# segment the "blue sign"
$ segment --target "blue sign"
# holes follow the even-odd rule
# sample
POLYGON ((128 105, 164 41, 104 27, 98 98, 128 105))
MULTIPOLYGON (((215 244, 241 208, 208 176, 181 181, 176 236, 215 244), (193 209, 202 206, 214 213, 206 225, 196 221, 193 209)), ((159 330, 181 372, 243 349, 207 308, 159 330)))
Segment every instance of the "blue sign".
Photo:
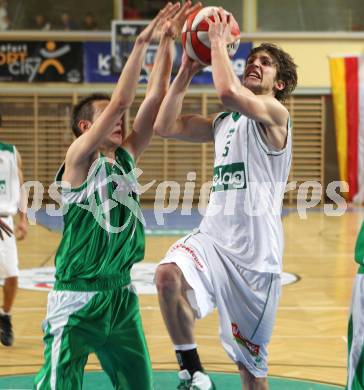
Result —
POLYGON ((84 45, 84 78, 85 82, 90 83, 115 83, 118 79, 118 75, 112 72, 112 65, 111 46, 110 42, 86 42, 84 45))
MULTIPOLYGON (((119 73, 115 73, 112 67, 111 44, 108 42, 86 42, 84 48, 84 74, 85 82, 94 83, 116 83, 119 77, 119 73)), ((153 66, 155 56, 157 51, 158 45, 152 43, 148 48, 145 57, 140 76, 139 83, 145 83, 148 81, 150 72, 153 66)), ((125 51, 129 54, 132 49, 132 45, 125 51)))
MULTIPOLYGON (((84 81, 90 83, 116 83, 119 76, 112 71, 111 43, 107 42, 86 42, 84 45, 84 81)), ((246 60, 252 48, 252 42, 242 42, 232 61, 235 72, 239 78, 243 75, 246 60)), ((144 83, 148 81, 149 74, 154 62, 154 58, 157 49, 157 45, 151 45, 148 49, 141 73, 140 82, 144 83)), ((193 78, 191 84, 205 84, 209 85, 213 83, 211 66, 205 68, 193 78)), ((176 44, 175 57, 173 66, 172 75, 177 73, 181 62, 182 52, 182 48, 181 44, 176 44)))

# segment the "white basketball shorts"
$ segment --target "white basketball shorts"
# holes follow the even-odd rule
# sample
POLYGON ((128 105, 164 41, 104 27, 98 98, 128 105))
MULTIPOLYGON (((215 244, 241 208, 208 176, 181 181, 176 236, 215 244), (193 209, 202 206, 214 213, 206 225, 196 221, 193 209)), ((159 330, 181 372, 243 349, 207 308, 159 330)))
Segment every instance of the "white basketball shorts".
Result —
MULTIPOLYGON (((18 257, 16 243, 15 235, 14 234, 9 237, 3 232, 4 241, 0 239, 0 277, 5 278, 13 277, 18 276, 19 272, 18 265, 18 257)), ((7 217, 2 217, 2 220, 7 224, 14 230, 13 218, 11 216, 7 217)))
POLYGON ((203 233, 197 231, 186 236, 171 246, 161 264, 174 263, 180 268, 191 290, 187 291, 187 298, 198 319, 204 317, 216 307, 219 313, 220 331, 220 338, 223 346, 230 358, 238 364, 244 365, 249 372, 256 377, 266 377, 268 372, 267 354, 267 346, 271 336, 275 320, 281 289, 280 274, 262 273, 246 269, 242 266, 231 262, 227 256, 215 248, 211 239, 203 233))

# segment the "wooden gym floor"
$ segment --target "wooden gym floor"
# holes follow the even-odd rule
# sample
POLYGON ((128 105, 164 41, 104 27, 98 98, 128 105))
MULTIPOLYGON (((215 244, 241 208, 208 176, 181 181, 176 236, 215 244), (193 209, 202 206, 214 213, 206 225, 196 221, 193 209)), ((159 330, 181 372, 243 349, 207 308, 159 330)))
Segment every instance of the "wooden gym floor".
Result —
MULTIPOLYGON (((355 241, 364 213, 363 209, 354 209, 339 217, 327 217, 320 209, 309 212, 307 220, 301 220, 293 209, 284 219, 285 236, 286 246, 284 260, 284 271, 298 275, 299 281, 284 288, 275 328, 270 346, 270 375, 313 380, 343 385, 346 380, 346 351, 347 347, 346 330, 353 278, 357 268, 353 260, 353 253, 355 241)), ((0 375, 35 373, 41 365, 43 352, 41 322, 45 315, 47 293, 20 289, 13 312, 13 319, 16 339, 13 347, 7 348, 0 346, 0 375)), ((175 357, 159 311, 156 295, 140 295, 140 301, 144 326, 154 369, 176 369, 175 357)), ((28 238, 18 244, 21 268, 53 266, 53 255, 59 241, 60 234, 48 230, 40 225, 30 226, 28 238)), ((217 334, 218 330, 217 313, 213 314, 198 322, 196 328, 197 339, 202 360, 207 370, 234 372, 235 368, 228 358, 220 345, 217 334)), ((157 237, 149 236, 147 240, 146 262, 157 262, 178 237, 168 236, 157 237)), ((96 358, 91 355, 87 369, 99 369, 96 358)))

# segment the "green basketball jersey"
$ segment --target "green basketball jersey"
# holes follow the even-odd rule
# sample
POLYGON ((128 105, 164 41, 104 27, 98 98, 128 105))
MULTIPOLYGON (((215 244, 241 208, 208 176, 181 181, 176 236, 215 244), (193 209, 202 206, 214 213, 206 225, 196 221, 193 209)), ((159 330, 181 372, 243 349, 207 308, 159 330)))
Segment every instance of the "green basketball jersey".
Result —
POLYGON ((363 271, 360 273, 364 273, 364 229, 364 222, 363 222, 356 242, 355 251, 355 261, 359 264, 361 265, 361 268, 363 271))
MULTIPOLYGON (((116 152, 116 160, 114 164, 101 155, 91 167, 86 181, 78 188, 69 188, 64 183, 60 184, 64 211, 64 227, 63 236, 55 257, 56 273, 55 290, 96 291, 113 288, 130 283, 130 271, 132 264, 143 259, 145 243, 143 221, 137 193, 137 183, 134 170, 135 166, 133 159, 125 149, 118 148, 116 152)), ((60 183, 64 169, 63 165, 55 178, 60 183)))

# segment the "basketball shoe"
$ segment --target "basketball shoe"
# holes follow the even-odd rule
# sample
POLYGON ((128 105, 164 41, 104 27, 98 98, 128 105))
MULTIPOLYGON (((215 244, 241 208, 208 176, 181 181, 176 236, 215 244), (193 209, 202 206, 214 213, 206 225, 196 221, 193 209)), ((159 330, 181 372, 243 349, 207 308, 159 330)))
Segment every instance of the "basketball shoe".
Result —
POLYGON ((183 370, 178 373, 178 375, 180 382, 176 390, 213 390, 216 388, 208 375, 200 371, 195 372, 192 377, 188 371, 189 370, 183 370))
POLYGON ((6 314, 0 314, 0 342, 5 346, 11 346, 13 343, 14 338, 13 335, 11 320, 11 316, 6 314))

